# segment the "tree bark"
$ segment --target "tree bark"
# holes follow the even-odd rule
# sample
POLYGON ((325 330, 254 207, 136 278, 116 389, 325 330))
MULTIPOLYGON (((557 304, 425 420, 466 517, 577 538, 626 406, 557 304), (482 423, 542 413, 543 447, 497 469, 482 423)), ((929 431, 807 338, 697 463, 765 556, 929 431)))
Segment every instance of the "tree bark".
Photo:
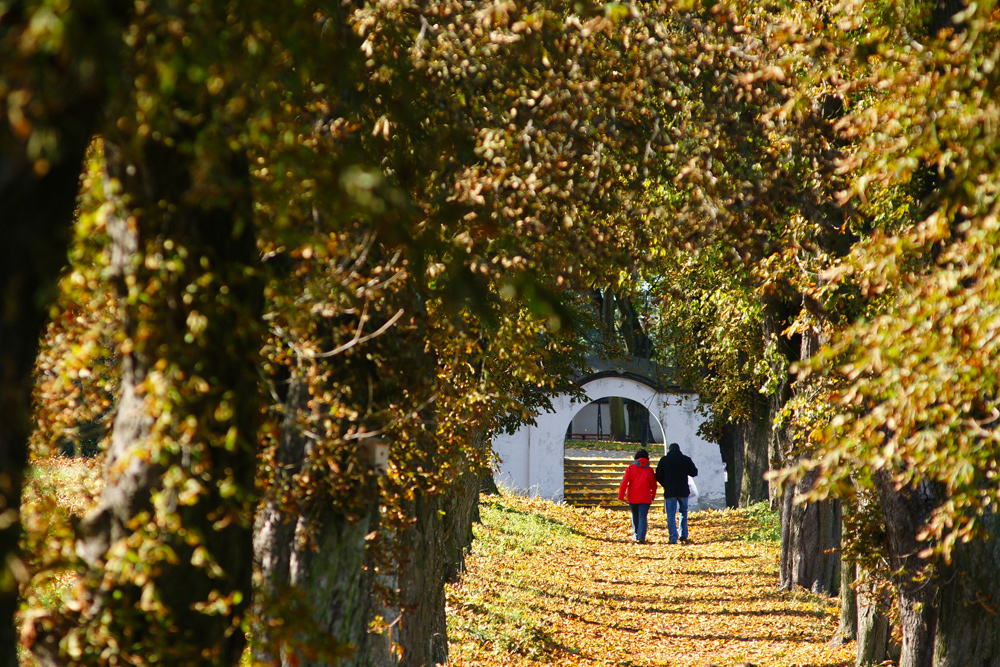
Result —
POLYGON ((378 612, 389 629, 385 634, 373 637, 371 663, 373 667, 436 665, 446 663, 448 654, 446 623, 444 606, 445 558, 440 512, 441 498, 418 497, 411 505, 412 526, 392 538, 393 549, 405 554, 396 572, 386 577, 384 583, 396 593, 394 603, 382 605, 378 612))
MULTIPOLYGON (((819 476, 818 470, 813 470, 792 483, 787 484, 784 490, 781 516, 782 528, 780 571, 780 587, 785 590, 803 587, 817 594, 836 595, 840 588, 840 546, 842 523, 840 500, 831 500, 815 503, 794 503, 794 497, 810 491, 819 476)), ((801 360, 809 359, 819 351, 820 339, 818 330, 811 328, 801 336, 797 358, 801 360)), ((785 427, 775 430, 774 439, 778 443, 784 467, 796 464, 796 456, 790 453, 790 437, 785 427)))
POLYGON ((854 588, 856 577, 857 568, 855 564, 842 558, 840 570, 841 575, 840 590, 840 611, 838 629, 834 642, 842 644, 857 639, 858 635, 858 595, 854 588))
POLYGON ((760 407, 753 419, 727 424, 724 428, 720 442, 720 449, 727 473, 727 480, 725 484, 727 507, 746 507, 756 503, 768 500, 768 484, 765 475, 769 467, 767 452, 770 430, 767 420, 768 414, 766 402, 760 400, 760 407))
POLYGON ((297 496, 298 479, 314 467, 319 475, 326 462, 315 459, 316 442, 305 433, 298 415, 310 399, 300 368, 295 368, 288 381, 285 414, 272 489, 259 511, 254 525, 254 553, 262 578, 255 603, 256 617, 253 651, 255 659, 265 664, 301 667, 315 667, 336 664, 348 667, 367 665, 369 611, 371 607, 372 579, 367 561, 368 536, 378 525, 378 490, 373 477, 366 489, 358 489, 358 495, 367 497, 360 511, 348 515, 331 502, 306 502, 297 496))
POLYGON ((624 399, 620 397, 611 397, 609 400, 609 425, 611 440, 619 442, 623 442, 626 437, 625 426, 626 422, 625 417, 624 399))
POLYGON ((744 470, 745 422, 738 423, 727 423, 723 428, 719 443, 720 452, 726 471, 725 486, 726 506, 730 508, 739 507, 739 495, 744 470))
POLYGON ((888 658, 890 631, 889 615, 890 602, 882 593, 874 591, 871 586, 864 586, 856 593, 857 607, 857 634, 856 663, 857 667, 864 667, 880 664, 888 658))
POLYGON ((625 402, 625 407, 628 419, 628 432, 631 439, 636 440, 644 447, 648 446, 650 442, 649 418, 649 412, 644 406, 639 403, 630 400, 625 402))
POLYGON ((431 665, 447 662, 447 646, 444 585, 464 569, 464 554, 471 541, 471 526, 478 518, 478 500, 481 477, 469 470, 448 496, 430 496, 417 492, 407 511, 413 523, 395 535, 380 534, 397 561, 394 565, 379 561, 368 548, 371 536, 378 528, 378 488, 357 489, 357 495, 371 498, 366 508, 349 516, 330 503, 300 503, 284 493, 314 465, 324 466, 312 456, 316 444, 301 429, 295 412, 310 398, 298 371, 289 380, 285 419, 272 492, 257 515, 254 547, 263 582, 255 605, 260 622, 255 626, 254 659, 287 667, 431 665), (381 617, 381 632, 369 633, 369 625, 376 615, 381 617), (377 589, 389 589, 391 603, 382 599, 377 589), (305 512, 295 512, 295 507, 305 507, 305 512))
POLYGON ((106 485, 99 504, 80 524, 76 551, 87 565, 85 597, 47 627, 34 651, 43 664, 103 664, 107 661, 157 658, 162 665, 230 665, 238 662, 246 640, 239 626, 251 593, 252 553, 250 522, 258 422, 262 404, 258 386, 262 285, 251 218, 248 171, 244 155, 219 150, 212 164, 213 184, 202 181, 207 156, 183 148, 185 137, 174 137, 176 143, 149 141, 136 148, 106 140, 109 175, 122 185, 116 216, 108 222, 124 317, 121 399, 106 462, 106 485), (226 198, 204 193, 205 186, 222 188, 226 198), (67 650, 78 641, 83 655, 67 650))
POLYGON ((838 500, 799 504, 792 502, 796 493, 803 493, 813 486, 819 471, 813 471, 802 478, 794 485, 789 484, 784 493, 782 514, 782 539, 780 569, 780 589, 791 590, 797 587, 805 588, 816 594, 835 595, 840 591, 840 551, 841 521, 840 504, 838 500))
POLYGON ((633 357, 644 359, 650 359, 652 355, 652 341, 644 330, 638 313, 631 299, 627 294, 615 293, 614 298, 618 309, 621 314, 621 330, 625 343, 627 352, 633 357))
POLYGON ((760 401, 760 407, 754 411, 754 417, 742 427, 744 438, 743 468, 739 499, 739 507, 746 507, 755 503, 769 500, 769 484, 765 476, 771 465, 768 453, 771 436, 771 426, 774 416, 770 413, 770 402, 760 401))
MULTIPOLYGON (((767 444, 768 470, 778 469, 787 463, 785 459, 789 446, 789 434, 786 428, 774 428, 780 413, 792 396, 791 380, 785 368, 773 367, 778 362, 771 360, 772 372, 779 375, 777 388, 766 398, 766 421, 760 426, 762 434, 766 431, 767 444)), ((795 313, 794 306, 787 300, 773 293, 762 300, 762 333, 766 344, 770 341, 775 347, 774 354, 776 359, 782 359, 786 365, 800 358, 799 346, 785 337, 783 331, 795 313)), ((782 503, 782 497, 775 483, 769 483, 768 488, 768 498, 772 510, 779 509, 782 503)))
MULTIPOLYGON (((479 476, 472 471, 466 471, 448 496, 419 497, 412 505, 413 524, 394 539, 394 549, 406 555, 400 565, 398 572, 386 581, 399 592, 396 604, 383 605, 380 613, 390 629, 386 634, 373 638, 371 660, 372 667, 417 667, 447 663, 448 649, 445 604, 445 584, 455 580, 464 570, 464 556, 472 541, 472 524, 478 520, 479 476)), ((480 436, 479 446, 489 446, 484 437, 480 436)))
POLYGON ((877 495, 885 522, 888 541, 890 563, 895 576, 900 627, 902 634, 900 667, 929 667, 933 666, 934 642, 938 621, 938 611, 935 593, 938 585, 938 579, 926 569, 927 563, 917 556, 924 545, 916 539, 919 530, 926 523, 934 504, 933 493, 927 484, 919 484, 915 487, 897 489, 888 471, 883 468, 873 474, 877 495))
POLYGON ((986 534, 980 539, 956 545, 952 563, 943 567, 940 578, 939 611, 934 649, 934 667, 1000 667, 1000 587, 997 582, 1000 571, 1000 516, 987 509, 981 519, 986 534))
POLYGON ((257 609, 259 621, 254 628, 254 658, 264 664, 309 667, 336 665, 347 667, 367 665, 367 632, 371 595, 371 577, 366 565, 366 537, 375 527, 377 520, 377 504, 360 517, 348 517, 333 510, 307 516, 291 517, 270 503, 258 513, 255 530, 256 558, 261 567, 262 585, 258 593, 257 609))

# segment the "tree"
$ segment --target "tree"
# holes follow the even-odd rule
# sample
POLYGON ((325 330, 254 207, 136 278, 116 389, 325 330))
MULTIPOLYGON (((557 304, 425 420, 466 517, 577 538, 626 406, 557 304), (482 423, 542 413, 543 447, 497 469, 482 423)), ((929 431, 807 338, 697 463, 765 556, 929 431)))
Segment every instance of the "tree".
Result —
POLYGON ((833 410, 825 429, 813 430, 813 453, 808 464, 822 470, 812 497, 845 492, 847 480, 875 494, 886 529, 885 554, 888 558, 903 638, 901 665, 998 664, 996 616, 975 609, 996 599, 996 586, 982 578, 997 540, 992 506, 995 501, 994 464, 982 457, 995 450, 993 370, 987 360, 992 346, 993 234, 996 198, 988 186, 997 170, 995 156, 981 148, 995 141, 988 118, 996 117, 996 82, 979 74, 996 36, 996 7, 977 7, 957 13, 955 3, 941 3, 926 13, 906 5, 909 21, 883 31, 894 39, 869 40, 845 49, 845 53, 878 53, 865 77, 844 90, 861 97, 875 84, 885 95, 872 96, 841 124, 846 136, 859 140, 849 165, 855 170, 849 194, 859 197, 869 183, 880 185, 867 195, 869 212, 894 200, 889 196, 873 201, 875 195, 901 188, 914 193, 913 224, 877 230, 829 275, 847 289, 854 282, 872 305, 868 313, 834 337, 832 348, 811 366, 830 381, 833 410), (959 635, 949 619, 974 616, 978 622, 959 635))
MULTIPOLYGON (((636 230, 620 223, 574 224, 591 212, 628 198, 628 189, 613 175, 625 166, 600 157, 624 135, 611 110, 633 83, 625 80, 596 91, 587 82, 594 71, 607 78, 603 60, 556 58, 558 52, 578 53, 581 39, 610 55, 617 47, 605 40, 616 24, 598 15, 584 24, 553 14, 478 15, 472 26, 453 3, 441 3, 411 15, 376 5, 346 24, 348 34, 366 33, 366 41, 345 62, 366 58, 380 64, 368 73, 325 90, 328 99, 302 102, 337 109, 320 126, 358 130, 302 135, 341 160, 311 172, 311 180, 340 182, 322 197, 303 191, 310 204, 296 213, 322 233, 295 241, 290 273, 276 293, 312 316, 299 320, 295 309, 274 302, 275 361, 277 388, 289 377, 282 433, 272 455, 288 476, 273 486, 259 530, 258 552, 272 595, 328 574, 330 558, 351 564, 329 580, 357 604, 338 609, 316 597, 303 606, 320 632, 312 639, 354 646, 353 660, 364 661, 366 649, 383 661, 391 652, 363 634, 365 588, 382 585, 393 588, 382 612, 410 648, 399 658, 405 665, 440 659, 443 613, 440 586, 458 559, 435 560, 420 535, 461 548, 470 510, 456 507, 454 528, 441 524, 438 509, 454 505, 456 492, 475 502, 467 483, 486 461, 482 437, 541 402, 538 392, 527 391, 570 346, 566 287, 590 278, 626 255, 636 230), (364 476, 315 474, 331 465, 343 473, 357 460, 357 433, 376 433, 390 442, 389 473, 380 497, 364 476), (331 535, 317 554, 300 557, 281 548, 292 525, 310 525, 312 535, 331 535), (583 99, 600 114, 582 123, 565 115, 583 99), (394 550, 423 559, 404 567, 385 557, 394 550), (381 574, 372 581, 360 569, 372 557, 381 574), (538 61, 541 44, 559 66, 538 61), (398 616, 399 602, 422 607, 398 616), (564 254, 565 245, 584 248, 579 257, 564 254), (287 562, 309 563, 294 576, 287 562), (382 505, 377 532, 372 508, 382 505), (572 166, 594 161, 590 173, 572 166), (499 140, 520 135, 534 142, 499 140), (414 173, 415 155, 426 170, 414 173)), ((276 636, 259 654, 284 659, 322 660, 323 656, 276 636)), ((628 128, 633 144, 646 140, 645 129, 628 128)), ((264 609, 265 623, 274 626, 281 618, 264 609)), ((281 155, 264 156, 266 166, 281 155)), ((294 546, 308 554, 310 543, 294 546)))
POLYGON ((73 21, 62 22, 44 2, 0 9, 0 47, 6 55, 0 85, 0 207, 3 211, 3 249, 0 258, 0 282, 3 292, 3 314, 0 318, 0 419, 0 514, 3 518, 0 538, 0 664, 13 665, 17 662, 13 615, 17 607, 17 583, 24 575, 16 549, 20 531, 18 515, 30 427, 31 377, 39 337, 58 274, 66 262, 65 252, 83 160, 107 93, 105 76, 117 66, 119 53, 106 49, 104 39, 113 38, 124 23, 125 7, 118 3, 80 3, 73 21), (42 14, 53 16, 56 22, 39 23, 33 19, 42 14))
MULTIPOLYGON (((96 129, 104 133, 110 220, 124 314, 123 391, 109 458, 111 484, 99 511, 82 525, 88 592, 61 616, 40 620, 36 651, 52 661, 93 661, 108 646, 161 661, 233 662, 243 646, 238 627, 249 599, 251 485, 255 477, 262 496, 256 554, 266 578, 258 602, 260 655, 292 662, 352 659, 405 664, 443 659, 441 583, 457 569, 474 509, 474 478, 490 464, 483 439, 545 405, 546 371, 579 365, 574 296, 617 275, 668 276, 675 350, 718 415, 708 429, 738 439, 728 455, 746 501, 764 495, 763 470, 784 464, 782 584, 832 591, 837 519, 831 496, 848 501, 848 543, 869 535, 876 505, 887 530, 877 538, 895 571, 861 576, 893 577, 907 664, 996 662, 996 626, 987 614, 965 635, 947 621, 981 602, 995 606, 995 379, 987 354, 994 343, 996 176, 996 8, 869 4, 855 13, 829 6, 667 8, 621 5, 378 2, 283 11, 252 2, 229 8, 162 1, 104 11, 81 4, 52 23, 46 2, 3 13, 0 39, 17 64, 3 73, 2 203, 16 213, 4 308, 4 409, 23 418, 1 434, 6 512, 16 511, 26 438, 28 363, 41 322, 38 287, 54 282, 64 249, 45 262, 22 250, 38 241, 25 219, 53 236, 66 227, 84 151, 96 129), (272 406, 255 394, 263 321, 268 326, 266 371, 272 406), (368 453, 376 437, 389 443, 387 475, 372 470, 368 453), (291 631, 281 625, 291 608, 313 623, 291 631), (368 636, 364 628, 379 617, 395 635, 368 636), (267 412, 264 448, 255 452, 258 417, 267 412), (55 634, 63 623, 78 624, 60 649, 55 634), (915 43, 909 35, 929 25, 934 37, 915 43), (804 374, 794 384, 787 368, 796 361, 804 374)), ((634 307, 606 290, 603 302, 619 311, 627 349, 642 350, 634 307)), ((3 529, 0 556, 11 553, 15 531, 3 529)))
POLYGON ((120 358, 117 351, 121 341, 121 324, 115 290, 103 277, 111 269, 107 225, 108 202, 105 189, 104 160, 100 142, 95 142, 89 151, 81 181, 76 220, 69 248, 69 265, 59 281, 57 298, 49 310, 50 321, 42 338, 34 372, 35 376, 33 420, 35 424, 30 447, 34 457, 45 457, 57 454, 94 457, 101 451, 101 443, 110 431, 120 386, 120 358))
MULTIPOLYGON (((133 51, 127 65, 109 76, 111 94, 100 111, 111 120, 102 126, 111 206, 108 226, 124 320, 122 391, 107 460, 107 484, 99 507, 82 522, 77 548, 86 587, 82 598, 54 617, 36 620, 35 654, 49 664, 158 660, 174 664, 235 662, 242 653, 241 617, 250 599, 251 562, 250 517, 257 426, 261 405, 256 389, 263 287, 252 220, 247 151, 239 133, 247 126, 247 74, 253 70, 254 54, 238 63, 250 38, 248 15, 179 4, 136 7, 125 39, 133 51)), ((114 35, 110 46, 116 53, 122 37, 114 35)))
POLYGON ((770 428, 765 395, 773 391, 771 369, 764 354, 774 347, 765 348, 762 331, 760 302, 750 289, 749 276, 742 277, 738 266, 727 265, 724 258, 712 248, 703 248, 697 253, 674 252, 665 257, 655 279, 651 280, 655 291, 662 295, 662 307, 658 319, 657 335, 663 340, 671 361, 677 368, 680 382, 698 393, 706 418, 701 428, 705 437, 719 443, 728 472, 727 501, 733 506, 746 506, 769 498, 764 473, 768 470, 767 439, 770 428))
MULTIPOLYGON (((652 359, 654 352, 652 342, 643 325, 633 299, 643 298, 641 287, 624 280, 621 285, 591 290, 591 298, 596 314, 598 337, 597 344, 598 354, 615 357, 623 355, 640 359, 652 359)), ((609 397, 609 431, 611 440, 621 442, 627 440, 629 435, 639 438, 643 446, 650 444, 649 412, 640 404, 618 397, 609 397)))

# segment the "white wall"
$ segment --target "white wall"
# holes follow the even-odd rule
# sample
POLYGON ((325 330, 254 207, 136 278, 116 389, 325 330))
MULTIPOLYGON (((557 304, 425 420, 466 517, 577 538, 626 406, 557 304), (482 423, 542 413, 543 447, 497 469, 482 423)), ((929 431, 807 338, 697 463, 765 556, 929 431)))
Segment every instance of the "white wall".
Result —
MULTIPOLYGON (((719 507, 725 504, 724 469, 718 445, 704 441, 696 433, 702 420, 696 411, 698 400, 694 395, 658 394, 645 385, 625 378, 604 377, 593 380, 583 386, 588 398, 583 402, 572 403, 567 395, 555 396, 552 401, 553 410, 536 416, 537 426, 524 426, 512 435, 498 434, 491 443, 500 460, 494 475, 497 482, 518 490, 559 501, 563 498, 563 453, 566 429, 575 414, 588 402, 612 396, 628 398, 645 405, 664 433, 666 443, 677 442, 683 452, 692 458, 699 471, 696 481, 699 491, 698 501, 692 508, 710 506, 719 507)), ((661 445, 650 449, 653 465, 665 451, 661 445)))

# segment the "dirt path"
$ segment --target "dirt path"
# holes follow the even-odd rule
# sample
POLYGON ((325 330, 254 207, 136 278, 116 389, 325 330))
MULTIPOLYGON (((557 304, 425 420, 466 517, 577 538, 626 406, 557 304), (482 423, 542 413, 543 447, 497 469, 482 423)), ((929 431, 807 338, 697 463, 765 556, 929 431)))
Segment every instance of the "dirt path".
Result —
POLYGON ((734 665, 746 661, 761 666, 853 665, 853 646, 834 648, 827 643, 836 630, 837 601, 805 593, 787 594, 777 591, 778 543, 743 539, 753 526, 745 514, 729 511, 694 512, 690 520, 691 545, 668 545, 663 510, 655 505, 650 514, 649 545, 631 543, 628 512, 566 508, 543 502, 506 497, 488 502, 464 581, 449 592, 452 665, 506 665, 561 664, 596 665, 734 665), (527 630, 528 638, 518 641, 517 627, 527 630))

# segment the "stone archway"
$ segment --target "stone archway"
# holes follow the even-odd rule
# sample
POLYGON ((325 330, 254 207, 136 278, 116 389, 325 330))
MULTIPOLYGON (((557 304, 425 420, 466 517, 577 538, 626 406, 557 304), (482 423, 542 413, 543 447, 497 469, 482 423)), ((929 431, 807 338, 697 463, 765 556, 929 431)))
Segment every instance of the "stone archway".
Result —
MULTIPOLYGON (((665 443, 678 442, 683 451, 693 459, 698 469, 699 506, 725 506, 725 470, 718 445, 703 440, 696 433, 703 419, 697 414, 698 398, 692 393, 659 391, 648 384, 631 377, 600 374, 580 383, 588 398, 583 402, 574 402, 566 393, 552 397, 552 410, 538 415, 534 426, 524 426, 512 435, 500 434, 493 439, 492 446, 500 458, 495 475, 497 482, 513 489, 559 501, 563 499, 564 479, 563 452, 566 424, 583 405, 596 400, 616 396, 631 399, 645 406, 663 429, 665 443)), ((651 454, 656 460, 663 453, 662 449, 654 453, 651 448, 651 454)))
MULTIPOLYGON (((625 430, 621 437, 638 447, 645 437, 645 443, 654 448, 659 448, 663 441, 662 429, 658 420, 645 405, 623 397, 604 397, 581 406, 574 403, 575 412, 566 426, 566 443, 565 456, 571 456, 572 441, 587 441, 592 439, 596 442, 603 440, 611 441, 614 437, 613 431, 612 401, 616 398, 623 401, 622 409, 624 422, 621 427, 625 430), (634 419, 635 415, 633 408, 640 408, 646 424, 645 428, 641 419, 634 419)), ((629 454, 625 451, 620 451, 616 457, 622 457, 629 454)), ((591 449, 585 445, 583 451, 591 449)))

